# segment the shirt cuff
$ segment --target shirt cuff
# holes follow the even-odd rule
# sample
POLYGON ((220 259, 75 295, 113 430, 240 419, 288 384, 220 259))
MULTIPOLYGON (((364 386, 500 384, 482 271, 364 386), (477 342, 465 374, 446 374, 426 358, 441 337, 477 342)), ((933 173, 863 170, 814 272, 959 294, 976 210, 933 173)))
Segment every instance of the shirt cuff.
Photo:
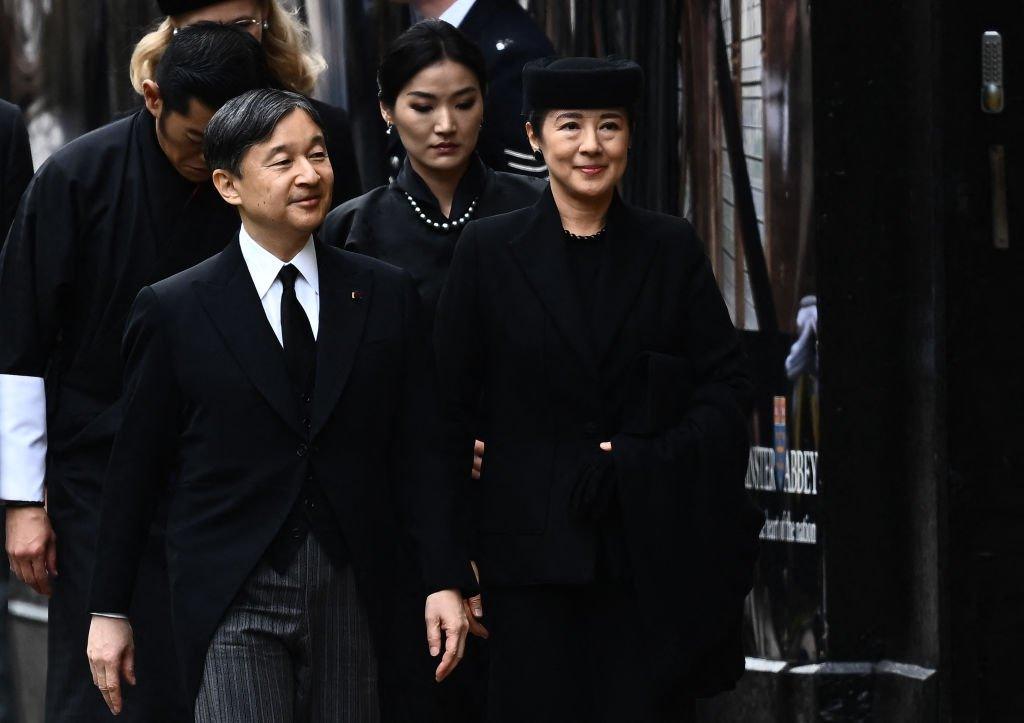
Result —
POLYGON ((45 385, 43 378, 8 374, 0 374, 0 499, 41 502, 44 498, 45 463, 47 450, 45 385))
POLYGON ((95 617, 103 617, 117 619, 122 619, 127 620, 128 616, 124 614, 116 613, 94 612, 90 614, 95 617))

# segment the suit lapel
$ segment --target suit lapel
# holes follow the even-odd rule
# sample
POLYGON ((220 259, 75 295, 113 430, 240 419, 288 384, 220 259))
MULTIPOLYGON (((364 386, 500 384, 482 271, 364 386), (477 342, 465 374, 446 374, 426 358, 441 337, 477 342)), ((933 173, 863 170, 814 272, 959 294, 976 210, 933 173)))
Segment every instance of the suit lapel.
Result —
POLYGON ((237 239, 218 256, 209 282, 195 282, 194 287, 206 312, 249 379, 260 393, 289 426, 302 436, 306 435, 300 424, 300 413, 297 395, 293 392, 281 346, 268 321, 246 265, 245 265, 237 239))
MULTIPOLYGON (((493 3, 488 0, 477 0, 470 9, 458 27, 458 29, 479 44, 480 39, 478 35, 494 11, 493 3)), ((482 49, 486 54, 489 49, 482 49)))
POLYGON ((532 208, 533 215, 521 234, 510 242, 512 252, 534 290, 570 347, 575 351, 592 377, 597 375, 596 359, 587 324, 577 296, 574 292, 565 249, 561 221, 549 187, 532 208))
POLYGON ((361 339, 369 306, 373 279, 371 270, 354 270, 346 267, 340 254, 327 249, 317 240, 316 247, 320 289, 319 331, 317 341, 317 359, 311 435, 315 435, 320 431, 332 412, 347 382, 361 339))
POLYGON ((604 360, 635 302, 643 286, 659 243, 642 226, 642 217, 626 205, 617 194, 608 213, 607 225, 610 244, 608 256, 601 272, 600 291, 595 308, 597 356, 599 362, 604 360))

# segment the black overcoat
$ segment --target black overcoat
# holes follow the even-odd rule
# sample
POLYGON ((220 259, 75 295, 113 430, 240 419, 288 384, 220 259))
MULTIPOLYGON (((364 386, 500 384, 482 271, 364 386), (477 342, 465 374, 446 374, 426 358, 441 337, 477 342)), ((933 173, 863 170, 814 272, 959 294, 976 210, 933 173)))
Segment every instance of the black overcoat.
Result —
POLYGON ((0 99, 0 247, 1 249, 21 197, 33 174, 33 164, 27 131, 19 107, 0 99))
MULTIPOLYGON (((392 615, 399 584, 413 584, 424 594, 446 588, 474 589, 475 585, 454 521, 454 470, 435 440, 437 408, 429 366, 423 362, 430 350, 418 320, 418 299, 410 277, 388 264, 316 243, 321 299, 314 394, 304 399, 293 393, 280 344, 268 322, 236 241, 209 261, 140 291, 125 334, 124 423, 115 442, 103 491, 102 521, 90 602, 93 610, 124 611, 132 593, 139 546, 168 465, 174 465, 166 529, 175 630, 191 700, 198 691, 208 644, 225 611, 278 532, 308 477, 320 483, 344 536, 377 643, 385 684, 383 705, 393 705, 391 632, 409 627, 392 615), (407 539, 414 543, 420 573, 407 563, 401 547, 407 539)), ((411 621, 423 643, 422 596, 418 613, 411 621)))
POLYGON ((627 553, 641 610, 657 611, 646 621, 655 673, 670 685, 687 685, 697 694, 730 686, 743 670, 743 658, 738 646, 739 612, 750 581, 758 520, 747 504, 742 483, 748 447, 744 414, 749 384, 736 334, 699 239, 685 220, 634 208, 616 198, 608 214, 609 253, 593 310, 581 308, 568 265, 561 220, 549 189, 532 207, 471 223, 459 241, 435 320, 435 344, 447 418, 457 448, 468 449, 474 435, 486 441, 474 549, 483 585, 587 584, 596 580, 603 535, 614 529, 627 553), (601 441, 612 441, 621 519, 613 526, 597 526, 571 518, 567 505, 577 469, 601 441))
MULTIPOLYGON (((441 212, 437 200, 407 160, 394 181, 347 202, 328 215, 319 234, 324 242, 386 261, 408 272, 413 278, 423 302, 423 317, 429 330, 454 249, 462 228, 447 232, 431 229, 409 203, 408 196, 412 197, 430 219, 448 221, 441 212)), ((449 216, 457 220, 473 206, 473 218, 484 218, 533 205, 545 185, 539 180, 491 170, 475 155, 457 188, 449 216)))
MULTIPOLYGON (((110 714, 91 680, 84 649, 89 625, 87 598, 99 518, 100 487, 113 439, 120 424, 121 340, 131 304, 142 287, 189 267, 224 249, 239 227, 237 210, 223 202, 209 181, 196 185, 178 174, 159 147, 153 117, 145 109, 75 139, 54 153, 33 177, 21 201, 0 260, 0 374, 45 378, 47 439, 46 478, 48 512, 57 537, 58 572, 49 609, 48 719, 107 720, 110 714)), ((172 641, 169 636, 163 555, 158 535, 153 541, 133 615, 138 622, 139 642, 160 655, 138 658, 139 686, 126 691, 129 721, 191 720, 191 708, 176 709, 170 688, 180 688, 172 641)))

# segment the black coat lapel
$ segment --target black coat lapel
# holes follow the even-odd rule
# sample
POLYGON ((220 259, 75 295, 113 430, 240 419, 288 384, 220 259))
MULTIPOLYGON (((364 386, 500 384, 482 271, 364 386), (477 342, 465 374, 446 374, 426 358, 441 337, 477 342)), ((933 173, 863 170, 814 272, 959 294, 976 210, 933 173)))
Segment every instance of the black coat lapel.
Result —
POLYGON ((603 362, 643 287, 658 246, 658 239, 651 237, 643 222, 643 216, 627 205, 616 195, 608 213, 607 228, 609 243, 608 256, 601 273, 601 282, 595 311, 596 348, 598 360, 603 362))
POLYGON ((320 291, 319 330, 317 337, 317 360, 311 435, 316 435, 329 418, 346 383, 360 343, 368 309, 371 302, 372 272, 368 269, 351 269, 346 266, 340 253, 324 247, 318 240, 316 246, 320 291))
POLYGON ((194 282, 194 287, 204 308, 249 379, 270 405, 298 435, 306 436, 300 422, 300 410, 297 396, 293 391, 286 367, 282 348, 267 319, 236 238, 217 258, 209 282, 194 282))
POLYGON ((574 289, 564 245, 564 233, 557 208, 549 187, 532 208, 533 214, 522 233, 514 238, 510 243, 513 254, 548 312, 569 344, 577 353, 592 377, 597 376, 597 365, 588 324, 574 289))

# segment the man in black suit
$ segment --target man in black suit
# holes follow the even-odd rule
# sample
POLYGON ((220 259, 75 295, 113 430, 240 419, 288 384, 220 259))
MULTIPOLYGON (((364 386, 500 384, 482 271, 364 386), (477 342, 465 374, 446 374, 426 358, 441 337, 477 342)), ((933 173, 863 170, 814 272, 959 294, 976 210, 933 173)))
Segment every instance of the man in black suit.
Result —
POLYGON ((170 477, 167 534, 175 630, 197 721, 412 720, 415 713, 398 710, 397 663, 388 653, 396 632, 408 628, 394 607, 402 585, 418 584, 424 592, 428 644, 434 656, 445 650, 435 677, 442 680, 461 658, 467 626, 460 589, 468 594, 476 584, 455 529, 454 466, 438 440, 427 343, 417 319, 418 300, 413 280, 393 266, 317 243, 312 236, 329 208, 333 174, 316 112, 301 95, 263 89, 237 97, 214 116, 206 132, 203 149, 221 197, 239 209, 243 227, 229 248, 198 266, 141 290, 125 333, 124 423, 115 443, 103 492, 102 523, 91 597, 92 623, 88 652, 94 680, 115 712, 121 708, 120 680, 133 681, 132 627, 115 616, 128 610, 140 546, 162 482, 170 477), (408 539, 418 555, 418 572, 402 552, 408 539))

